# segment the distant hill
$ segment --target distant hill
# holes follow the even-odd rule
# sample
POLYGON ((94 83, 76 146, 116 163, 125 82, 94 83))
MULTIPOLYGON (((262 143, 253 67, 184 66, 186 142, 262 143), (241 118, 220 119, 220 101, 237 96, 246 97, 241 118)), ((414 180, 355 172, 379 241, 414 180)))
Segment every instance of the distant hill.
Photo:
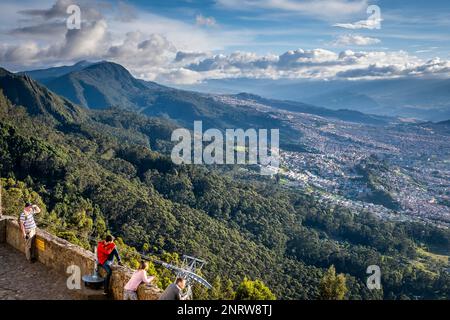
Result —
POLYGON ((15 104, 25 107, 28 113, 35 116, 45 116, 59 122, 69 122, 86 117, 83 109, 69 101, 54 94, 46 88, 33 80, 29 76, 16 75, 4 69, 0 68, 0 87, 5 97, 15 104))
POLYGON ((29 76, 35 80, 45 84, 54 79, 62 76, 69 73, 81 70, 93 64, 93 62, 83 60, 73 65, 69 66, 52 67, 52 68, 34 70, 30 71, 19 72, 18 74, 24 75, 25 74, 29 76))
POLYGON ((331 109, 349 109, 367 113, 389 116, 394 116, 432 121, 440 121, 450 118, 450 79, 430 78, 407 78, 353 81, 339 80, 322 81, 318 80, 261 79, 236 78, 238 79, 220 79, 208 80, 199 84, 179 86, 181 88, 206 92, 219 92, 229 94, 235 94, 244 91, 274 99, 283 99, 303 102, 331 109))
POLYGON ((154 90, 164 90, 167 88, 155 84, 151 87, 136 79, 121 65, 110 62, 100 62, 88 66, 79 70, 73 71, 51 80, 46 84, 49 89, 69 99, 75 103, 94 109, 102 109, 110 106, 117 105, 124 108, 140 110, 151 103, 154 90))
POLYGON ((294 101, 282 100, 267 99, 259 96, 246 93, 240 93, 235 96, 245 100, 252 100, 275 108, 294 112, 298 112, 316 115, 318 116, 337 119, 345 121, 362 123, 373 124, 385 124, 393 119, 386 117, 367 114, 357 111, 345 109, 333 110, 304 103, 294 101))

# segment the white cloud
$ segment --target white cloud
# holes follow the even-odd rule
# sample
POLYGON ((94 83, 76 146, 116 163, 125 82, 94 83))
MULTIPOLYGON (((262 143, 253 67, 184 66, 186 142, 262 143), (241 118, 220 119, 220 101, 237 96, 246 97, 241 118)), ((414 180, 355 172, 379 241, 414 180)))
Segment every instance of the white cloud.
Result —
POLYGON ((40 17, 46 19, 46 20, 56 18, 60 18, 65 16, 67 7, 73 3, 73 1, 69 0, 57 0, 56 2, 51 8, 47 9, 30 9, 20 10, 19 13, 29 16, 40 17))
POLYGON ((135 31, 139 31, 145 34, 159 34, 163 35, 177 46, 178 50, 189 51, 202 51, 219 50, 223 49, 227 46, 235 43, 238 36, 245 37, 233 34, 229 35, 226 31, 221 30, 221 28, 207 28, 199 26, 194 23, 188 23, 178 20, 165 17, 148 12, 139 12, 139 18, 129 22, 115 21, 109 25, 109 30, 115 39, 122 39, 124 32, 135 31))
POLYGON ((363 20, 353 23, 338 23, 333 25, 333 26, 347 29, 355 30, 360 29, 368 29, 370 30, 379 28, 379 22, 382 20, 363 20))
MULTIPOLYGON (((0 65, 13 70, 65 64, 84 59, 96 61, 106 59, 122 64, 133 73, 136 77, 168 83, 194 83, 207 79, 244 77, 249 78, 314 78, 321 79, 344 78, 350 79, 434 75, 450 75, 449 60, 435 59, 424 61, 403 51, 356 51, 346 50, 339 52, 318 48, 289 50, 280 54, 265 54, 250 52, 213 53, 231 44, 236 44, 236 36, 241 42, 247 36, 244 31, 235 32, 219 31, 223 28, 205 28, 145 12, 139 12, 139 16, 125 14, 125 18, 118 18, 115 10, 99 19, 94 7, 90 8, 90 16, 84 18, 81 30, 58 29, 46 36, 47 27, 60 24, 61 4, 65 0, 61 0, 47 9, 36 9, 25 11, 20 15, 27 17, 25 27, 11 26, 10 32, 0 35, 0 65), (42 26, 35 30, 27 26, 42 26)), ((379 43, 379 39, 350 34, 339 37, 335 42, 341 46, 368 45, 379 43)), ((292 5, 291 1, 268 1, 264 3, 287 9, 292 5)), ((255 1, 247 0, 245 5, 256 5, 255 1)), ((329 1, 343 4, 349 1, 329 1)), ((305 1, 309 4, 316 1, 305 1)), ((221 0, 228 2, 233 0, 221 0)))
POLYGON ((186 63, 193 62, 200 59, 200 58, 204 58, 209 55, 208 54, 204 52, 192 51, 178 51, 176 54, 175 60, 173 61, 177 62, 181 62, 186 63))
POLYGON ((81 0, 77 1, 82 10, 82 24, 80 30, 68 30, 65 23, 66 13, 66 6, 74 2, 69 0, 59 0, 50 4, 36 6, 28 4, 32 9, 23 10, 23 4, 8 4, 8 11, 15 15, 16 25, 12 24, 0 34, 0 64, 12 70, 18 70, 32 66, 42 67, 72 63, 79 59, 89 59, 93 60, 106 59, 115 60, 131 68, 140 68, 139 72, 148 75, 150 69, 155 70, 175 59, 176 51, 193 52, 208 52, 215 49, 221 49, 228 44, 235 35, 228 36, 215 29, 207 30, 199 26, 145 12, 139 12, 139 19, 134 8, 129 5, 119 3, 119 7, 115 8, 106 3, 100 13, 99 9, 100 3, 96 1, 81 0))
POLYGON ((82 29, 78 30, 66 30, 66 33, 62 41, 54 44, 41 46, 37 43, 33 41, 26 41, 18 45, 13 45, 3 44, 0 48, 0 61, 3 63, 19 63, 25 65, 63 60, 73 61, 73 60, 89 58, 95 56, 99 52, 103 52, 106 45, 106 36, 107 24, 105 20, 100 20, 92 23, 86 23, 82 29))
MULTIPOLYGON (((356 30, 361 29, 367 29, 372 30, 381 28, 381 23, 384 19, 381 19, 381 15, 378 11, 378 13, 372 15, 366 20, 362 20, 352 23, 339 23, 333 24, 334 27, 338 27, 346 29, 356 30)), ((367 13, 370 13, 369 9, 367 13)))
POLYGON ((381 27, 381 23, 383 19, 381 17, 381 10, 379 6, 375 5, 371 5, 367 7, 366 12, 368 16, 367 20, 362 20, 352 23, 338 23, 333 25, 333 26, 342 28, 355 30, 358 29, 367 29, 371 30, 376 29, 380 29, 381 27))
MULTIPOLYGON (((67 13, 66 11, 69 5, 73 4, 77 5, 81 8, 83 19, 90 20, 100 19, 104 17, 103 16, 98 9, 99 4, 95 1, 81 0, 76 1, 70 0, 58 0, 48 9, 31 9, 19 10, 18 13, 31 18, 39 18, 45 21, 53 19, 62 18, 67 18, 67 13)), ((102 8, 106 8, 104 4, 102 4, 102 8)))
POLYGON ((9 46, 5 44, 0 44, 0 61, 5 62, 21 62, 25 65, 30 65, 38 55, 41 50, 35 42, 28 41, 16 46, 9 46))
POLYGON ((200 26, 202 26, 213 27, 217 25, 217 23, 214 17, 205 17, 202 15, 197 15, 196 18, 196 24, 200 26))
POLYGON ((277 63, 278 67, 288 69, 293 68, 304 65, 311 65, 324 64, 335 61, 338 57, 337 54, 331 51, 323 49, 319 49, 307 50, 299 49, 297 50, 290 50, 279 56, 277 63))
POLYGON ((54 22, 47 22, 39 24, 30 25, 18 27, 8 31, 8 35, 9 34, 13 36, 24 37, 29 37, 49 39, 54 39, 54 37, 58 37, 62 34, 67 30, 66 24, 61 21, 56 21, 54 22))
POLYGON ((372 64, 366 67, 347 70, 337 73, 337 77, 346 78, 368 79, 405 76, 424 76, 434 74, 450 74, 450 62, 436 58, 420 64, 384 65, 378 63, 372 64))
POLYGON ((155 77, 155 81, 166 83, 178 84, 182 84, 186 85, 196 83, 203 80, 203 76, 197 72, 188 69, 182 68, 178 68, 171 70, 166 70, 155 77))
POLYGON ((57 51, 52 54, 56 57, 66 57, 72 59, 87 58, 93 56, 98 52, 102 52, 107 45, 107 43, 105 43, 107 30, 107 24, 105 20, 99 20, 85 25, 79 30, 74 29, 67 31, 63 45, 59 48, 56 46, 57 51))
POLYGON ((368 37, 363 36, 355 34, 345 34, 347 35, 342 35, 337 38, 332 44, 336 46, 354 46, 352 45, 361 46, 365 46, 377 44, 381 42, 381 40, 376 38, 368 37))
MULTIPOLYGON (((309 78, 322 79, 343 78, 350 79, 363 78, 367 79, 406 76, 443 75, 450 75, 450 62, 446 60, 434 59, 426 62, 403 51, 390 52, 376 51, 356 51, 346 50, 339 53, 323 49, 306 50, 302 49, 288 51, 278 56, 274 55, 259 56, 253 53, 237 52, 227 55, 221 54, 212 56, 184 67, 196 73, 188 74, 193 82, 214 78, 235 78, 239 77, 252 78, 269 78, 273 79, 286 78, 309 78)), ((183 82, 187 82, 186 77, 183 82)))
POLYGON ((128 32, 123 42, 116 45, 110 46, 108 50, 103 54, 102 58, 116 62, 123 65, 133 72, 135 76, 153 81, 161 72, 165 72, 165 68, 167 68, 174 59, 177 51, 174 45, 165 37, 159 34, 144 35, 142 32, 128 32))

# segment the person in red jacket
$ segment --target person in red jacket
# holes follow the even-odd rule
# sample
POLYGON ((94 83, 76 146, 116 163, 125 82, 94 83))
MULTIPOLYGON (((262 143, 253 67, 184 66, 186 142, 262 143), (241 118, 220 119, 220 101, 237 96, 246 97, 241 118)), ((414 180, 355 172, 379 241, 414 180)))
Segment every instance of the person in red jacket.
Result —
POLYGON ((104 282, 104 290, 105 294, 109 294, 109 287, 110 279, 112 274, 112 270, 111 266, 114 260, 114 256, 118 261, 118 265, 122 265, 121 259, 113 238, 111 235, 107 235, 105 240, 98 242, 97 253, 98 265, 103 268, 106 272, 106 276, 104 282))

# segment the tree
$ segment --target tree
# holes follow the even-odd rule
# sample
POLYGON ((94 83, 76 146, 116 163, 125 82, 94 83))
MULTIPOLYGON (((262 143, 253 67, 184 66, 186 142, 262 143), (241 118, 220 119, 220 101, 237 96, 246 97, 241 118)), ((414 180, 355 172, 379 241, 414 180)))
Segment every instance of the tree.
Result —
POLYGON ((260 280, 251 281, 246 278, 244 279, 237 288, 236 293, 235 299, 238 300, 275 300, 276 298, 269 288, 260 280))
POLYGON ((221 300, 222 294, 222 284, 221 280, 219 276, 216 276, 216 277, 213 282, 211 291, 210 296, 211 299, 214 300, 221 300))
POLYGON ((231 300, 235 299, 236 294, 233 287, 234 287, 232 280, 228 279, 226 282, 225 287, 222 293, 222 299, 225 300, 231 300))
POLYGON ((213 287, 210 293, 210 299, 215 300, 232 300, 234 299, 236 294, 234 291, 233 286, 233 282, 229 279, 228 278, 225 282, 219 277, 221 276, 217 276, 214 280, 212 285, 213 287))
POLYGON ((319 287, 320 295, 320 299, 327 300, 343 300, 348 290, 346 286, 346 277, 342 274, 336 274, 336 271, 334 265, 331 265, 323 277, 320 283, 319 287))

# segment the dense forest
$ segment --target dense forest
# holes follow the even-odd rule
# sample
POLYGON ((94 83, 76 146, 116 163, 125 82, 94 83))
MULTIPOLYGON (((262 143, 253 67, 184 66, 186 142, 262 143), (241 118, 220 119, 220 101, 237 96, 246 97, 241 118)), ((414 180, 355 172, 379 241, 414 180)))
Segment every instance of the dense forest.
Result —
MULTIPOLYGON (((168 156, 171 144, 169 135, 178 124, 162 118, 153 118, 117 108, 90 110, 80 107, 52 93, 26 76, 13 75, 2 69, 0 76, 0 173, 4 194, 5 212, 17 216, 24 201, 32 201, 44 208, 40 224, 57 235, 89 248, 88 236, 101 237, 110 232, 119 238, 119 245, 130 265, 135 264, 138 251, 168 261, 177 262, 181 254, 193 255, 209 261, 202 273, 215 287, 211 291, 196 287, 195 298, 221 299, 254 297, 272 299, 323 299, 323 284, 333 277, 343 282, 342 299, 412 299, 419 298, 448 299, 450 295, 450 274, 445 270, 450 246, 450 230, 420 223, 383 221, 372 215, 353 212, 341 207, 321 204, 306 194, 278 185, 276 179, 252 179, 244 175, 234 174, 240 167, 224 169, 204 166, 174 165, 168 156), (369 290, 366 286, 366 267, 374 264, 380 266, 382 273, 382 290, 369 290)), ((172 276, 169 271, 152 266, 158 275, 158 284, 165 287, 172 276)))

